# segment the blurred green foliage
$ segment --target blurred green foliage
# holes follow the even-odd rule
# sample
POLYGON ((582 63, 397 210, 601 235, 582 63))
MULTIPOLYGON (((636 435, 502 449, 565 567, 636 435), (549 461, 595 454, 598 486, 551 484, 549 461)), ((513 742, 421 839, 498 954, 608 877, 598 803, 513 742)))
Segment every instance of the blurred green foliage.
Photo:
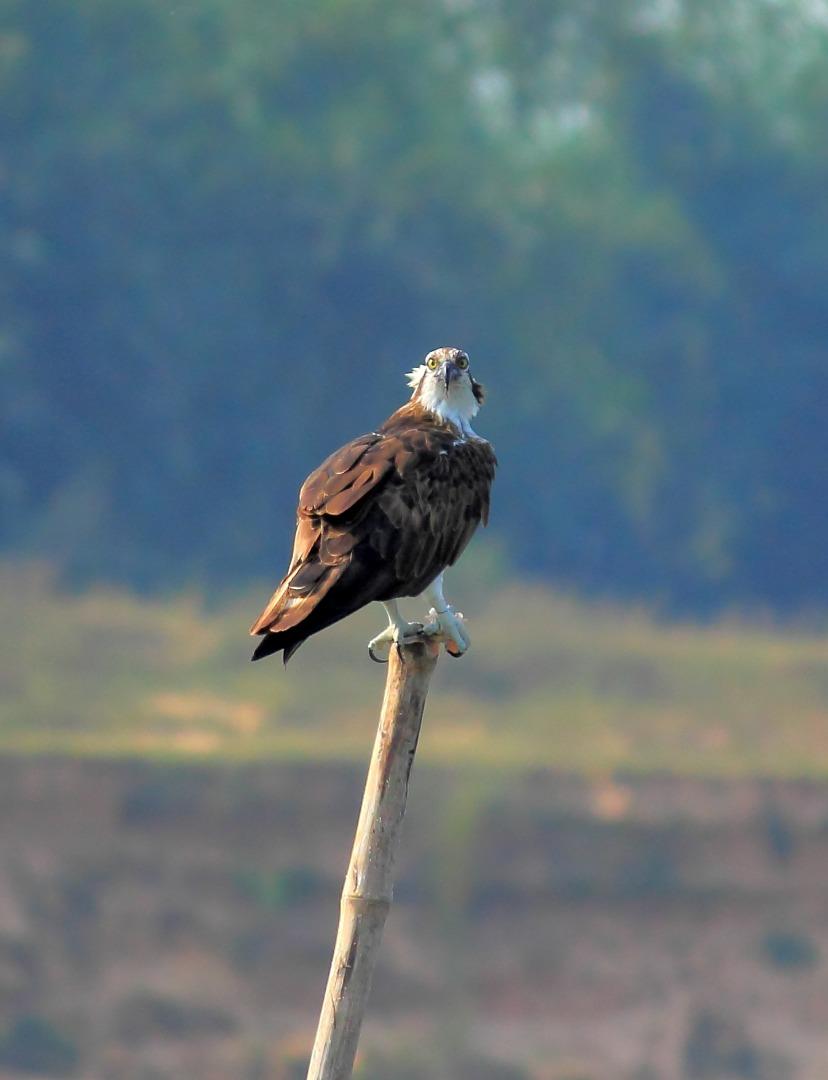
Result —
POLYGON ((493 525, 510 565, 594 591, 643 595, 696 611, 730 602, 812 607, 828 600, 827 366, 828 218, 828 43, 822 10, 797 0, 600 3, 596 0, 404 0, 329 0, 312 4, 258 0, 2 0, 0 154, 0 541, 6 548, 47 554, 78 580, 103 576, 145 585, 238 581, 282 569, 298 482, 334 446, 379 422, 403 397, 400 375, 429 348, 449 341, 467 347, 492 394, 479 428, 494 439, 502 460, 493 525))
POLYGON ((71 1076, 76 1072, 79 1062, 79 1053, 74 1043, 48 1020, 38 1015, 26 1014, 9 1025, 0 1035, 0 1066, 16 1074, 56 1077, 71 1076))
POLYGON ((188 1040, 202 1035, 219 1036, 231 1034, 236 1031, 238 1024, 232 1013, 208 1004, 178 999, 146 989, 134 992, 121 1005, 116 1022, 120 1038, 127 1044, 139 1044, 154 1037, 178 1040, 188 1040))
MULTIPOLYGON (((824 633, 721 620, 709 626, 661 622, 646 612, 570 599, 548 590, 501 586, 484 599, 463 600, 475 646, 461 663, 442 661, 434 677, 435 703, 420 752, 428 762, 462 763, 473 772, 453 789, 451 821, 442 827, 435 900, 444 916, 470 903, 468 853, 479 825, 479 806, 493 791, 492 770, 508 780, 514 769, 551 767, 578 772, 667 770, 683 774, 821 776, 828 775, 828 639, 824 633)), ((373 732, 386 671, 367 660, 366 643, 379 626, 374 605, 308 642, 288 666, 249 663, 250 641, 243 632, 262 589, 211 610, 197 594, 153 600, 99 587, 76 596, 58 587, 44 567, 0 563, 0 623, 16 627, 0 657, 0 751, 189 760, 363 760, 373 732)), ((197 815, 199 775, 180 767, 175 773, 149 776, 127 792, 118 811, 123 826, 170 827, 197 815)), ((776 862, 791 858, 794 842, 786 818, 771 804, 762 820, 762 840, 776 862)), ((629 871, 654 889, 669 885, 670 863, 654 848, 651 862, 629 871)), ((312 883, 263 879, 257 887, 264 902, 279 903, 312 883)), ((408 615, 417 615, 416 602, 402 603, 408 615)))
POLYGON ((762 942, 762 952, 767 962, 778 970, 788 972, 797 972, 814 968, 819 963, 819 948, 807 934, 790 930, 775 930, 767 933, 762 942))
MULTIPOLYGON (((442 1080, 448 1075, 454 1080, 532 1080, 530 1073, 521 1066, 498 1062, 468 1054, 449 1054, 441 1051, 440 1046, 421 1044, 408 1047, 397 1047, 384 1053, 375 1051, 366 1055, 364 1060, 358 1059, 354 1074, 355 1080, 400 1080, 442 1080)), ((570 1080, 566 1076, 560 1080, 570 1080)))
POLYGON ((324 892, 328 884, 315 868, 305 865, 296 865, 277 870, 247 869, 239 871, 237 882, 238 888, 241 894, 266 909, 278 911, 289 907, 300 906, 324 892))

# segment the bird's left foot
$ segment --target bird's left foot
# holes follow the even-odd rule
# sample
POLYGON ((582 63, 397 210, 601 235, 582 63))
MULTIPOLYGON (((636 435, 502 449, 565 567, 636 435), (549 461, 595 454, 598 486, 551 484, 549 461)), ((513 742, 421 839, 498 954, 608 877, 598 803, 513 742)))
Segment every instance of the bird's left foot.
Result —
POLYGON ((369 641, 368 646, 369 655, 376 663, 387 663, 389 658, 391 648, 393 644, 406 644, 417 640, 423 633, 423 626, 419 623, 405 623, 400 625, 390 624, 379 634, 369 641))
POLYGON ((439 613, 435 608, 431 608, 429 612, 430 621, 423 627, 423 633, 428 636, 440 636, 445 642, 447 652, 454 657, 460 657, 467 651, 470 645, 470 639, 466 628, 463 614, 448 607, 439 613))

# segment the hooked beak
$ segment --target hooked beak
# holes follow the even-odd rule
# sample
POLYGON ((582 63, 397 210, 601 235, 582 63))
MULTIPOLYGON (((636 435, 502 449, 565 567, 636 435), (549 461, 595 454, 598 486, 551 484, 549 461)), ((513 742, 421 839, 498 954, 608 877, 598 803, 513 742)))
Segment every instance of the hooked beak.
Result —
POLYGON ((445 381, 445 387, 447 392, 452 382, 456 381, 461 375, 460 369, 452 361, 447 361, 444 365, 442 374, 445 381))

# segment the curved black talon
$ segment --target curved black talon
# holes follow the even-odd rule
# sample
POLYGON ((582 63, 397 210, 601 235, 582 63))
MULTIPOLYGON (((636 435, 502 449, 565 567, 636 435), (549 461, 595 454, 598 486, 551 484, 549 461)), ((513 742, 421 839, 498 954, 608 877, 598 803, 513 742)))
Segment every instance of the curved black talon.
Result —
POLYGON ((370 644, 368 646, 369 658, 370 656, 371 660, 379 664, 388 664, 388 658, 383 659, 375 654, 370 644))

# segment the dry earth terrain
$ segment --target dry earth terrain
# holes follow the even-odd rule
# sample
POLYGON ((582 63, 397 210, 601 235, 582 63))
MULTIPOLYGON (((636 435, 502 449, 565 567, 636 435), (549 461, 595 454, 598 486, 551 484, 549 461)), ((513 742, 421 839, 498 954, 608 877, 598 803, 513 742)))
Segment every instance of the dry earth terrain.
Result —
MULTIPOLYGON (((508 774, 422 766, 415 771, 395 905, 389 919, 359 1066, 362 1080, 733 1080, 825 1080, 828 1057, 828 786, 818 782, 599 775, 589 779, 537 769, 508 774)), ((337 897, 362 785, 361 768, 342 763, 197 766, 6 757, 0 764, 0 1076, 67 1076, 91 1080, 292 1080, 301 1076, 325 977, 336 919, 337 897)))

